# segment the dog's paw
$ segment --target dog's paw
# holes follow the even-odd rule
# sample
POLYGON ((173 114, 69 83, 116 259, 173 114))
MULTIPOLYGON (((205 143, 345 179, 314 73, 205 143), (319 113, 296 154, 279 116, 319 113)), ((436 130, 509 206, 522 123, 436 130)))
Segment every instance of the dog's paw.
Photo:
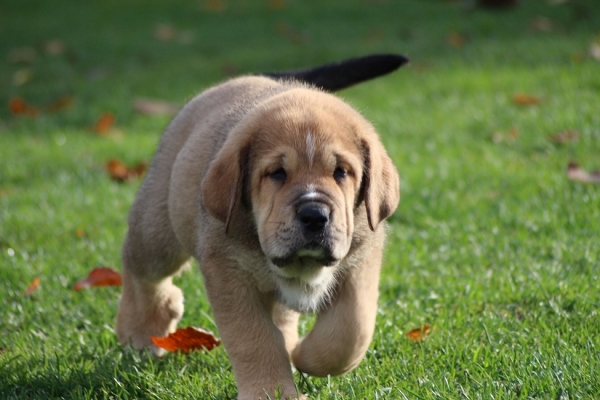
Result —
POLYGON ((184 310, 183 301, 183 295, 182 290, 170 283, 157 286, 141 286, 124 285, 116 321, 116 330, 119 341, 122 345, 130 345, 138 349, 148 348, 153 350, 156 355, 162 355, 166 351, 154 345, 150 337, 163 337, 175 331, 177 323, 181 319, 184 310))

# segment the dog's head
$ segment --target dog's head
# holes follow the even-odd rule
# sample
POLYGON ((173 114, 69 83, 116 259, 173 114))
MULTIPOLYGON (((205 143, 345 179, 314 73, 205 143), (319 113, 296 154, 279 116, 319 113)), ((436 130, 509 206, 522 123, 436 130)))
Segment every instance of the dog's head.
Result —
POLYGON ((335 279, 336 267, 350 250, 355 231, 354 221, 357 210, 365 210, 369 228, 374 231, 395 209, 399 200, 399 182, 397 173, 372 126, 356 111, 336 97, 310 89, 298 88, 284 92, 264 102, 236 126, 210 166, 202 186, 204 206, 211 215, 223 222, 228 230, 235 215, 242 207, 251 212, 262 249, 288 305, 298 309, 315 308, 335 279))

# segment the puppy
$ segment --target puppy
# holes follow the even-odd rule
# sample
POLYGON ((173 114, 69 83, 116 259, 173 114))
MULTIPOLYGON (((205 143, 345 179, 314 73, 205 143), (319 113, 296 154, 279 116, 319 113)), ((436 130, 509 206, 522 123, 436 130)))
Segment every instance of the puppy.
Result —
POLYGON ((384 235, 384 220, 394 212, 399 200, 399 176, 371 124, 349 105, 326 91, 337 90, 394 70, 407 61, 402 56, 380 55, 349 60, 313 69, 237 78, 207 90, 189 102, 168 126, 129 215, 129 228, 122 253, 123 285, 116 329, 120 342, 138 348, 150 348, 160 355, 163 350, 154 346, 149 336, 162 337, 174 331, 183 311, 183 294, 171 281, 190 257, 198 258, 219 333, 232 364, 240 399, 265 398, 279 392, 286 398, 298 398, 289 361, 301 371, 316 376, 341 375, 355 368, 363 358, 374 330, 384 235), (317 320, 311 332, 299 341, 297 327, 299 313, 317 312, 317 320))

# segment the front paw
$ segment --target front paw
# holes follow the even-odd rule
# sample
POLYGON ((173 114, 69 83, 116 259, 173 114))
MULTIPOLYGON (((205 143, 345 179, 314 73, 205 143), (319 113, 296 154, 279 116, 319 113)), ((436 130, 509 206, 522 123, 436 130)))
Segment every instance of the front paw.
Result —
POLYGON ((137 349, 150 348, 159 356, 165 353, 163 349, 156 347, 149 337, 163 337, 175 331, 177 323, 181 319, 184 310, 183 301, 183 295, 182 290, 170 283, 161 285, 145 286, 130 284, 124 284, 116 322, 116 330, 119 341, 122 345, 130 345, 137 349))

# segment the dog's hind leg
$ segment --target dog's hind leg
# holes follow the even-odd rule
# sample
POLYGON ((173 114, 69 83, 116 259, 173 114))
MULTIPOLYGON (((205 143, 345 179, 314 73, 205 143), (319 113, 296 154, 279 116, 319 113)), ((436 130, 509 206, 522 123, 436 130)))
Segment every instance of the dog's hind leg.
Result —
POLYGON ((129 344, 136 348, 151 348, 159 355, 165 351, 153 345, 150 336, 163 337, 174 330, 183 313, 183 295, 180 289, 172 284, 172 276, 179 272, 189 257, 175 236, 170 224, 166 201, 160 201, 160 195, 149 196, 142 187, 130 214, 129 228, 122 253, 123 288, 117 318, 116 329, 119 340, 123 345, 129 344))
POLYGON ((332 303, 328 308, 319 313, 314 327, 305 338, 301 339, 292 354, 292 360, 295 367, 299 370, 314 376, 340 375, 348 372, 356 367, 364 356, 371 341, 374 330, 378 295, 378 287, 381 264, 383 240, 378 243, 374 243, 370 252, 366 256, 362 264, 350 269, 345 276, 341 278, 332 303))

